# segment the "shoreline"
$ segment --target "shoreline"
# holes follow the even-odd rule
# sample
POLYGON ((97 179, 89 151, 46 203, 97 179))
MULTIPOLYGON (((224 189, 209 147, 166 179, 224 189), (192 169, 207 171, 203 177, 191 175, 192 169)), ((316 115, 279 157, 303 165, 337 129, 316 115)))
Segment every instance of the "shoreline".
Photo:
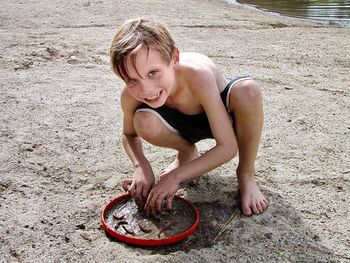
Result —
POLYGON ((285 17, 298 19, 305 22, 311 22, 325 26, 335 26, 339 27, 348 28, 350 27, 350 18, 346 19, 342 18, 313 18, 300 16, 296 16, 279 13, 277 10, 275 11, 265 9, 261 7, 256 6, 249 4, 239 3, 235 0, 224 0, 229 4, 242 6, 246 8, 256 10, 254 11, 266 13, 270 15, 276 16, 280 16, 285 17))

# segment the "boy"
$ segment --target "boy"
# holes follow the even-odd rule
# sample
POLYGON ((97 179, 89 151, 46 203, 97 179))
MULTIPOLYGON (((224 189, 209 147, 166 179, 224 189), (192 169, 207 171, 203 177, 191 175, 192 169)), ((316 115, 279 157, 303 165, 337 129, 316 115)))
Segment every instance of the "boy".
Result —
POLYGON ((233 158, 239 150, 239 164, 236 171, 241 198, 242 212, 247 216, 264 212, 269 204, 255 182, 255 164, 263 123, 262 95, 256 82, 251 77, 237 78, 230 81, 226 80, 212 60, 204 55, 196 53, 180 53, 165 25, 159 22, 142 19, 128 20, 121 26, 113 39, 110 51, 111 62, 113 70, 125 83, 121 96, 121 105, 123 112, 123 145, 134 166, 135 171, 132 180, 123 181, 123 188, 133 196, 140 208, 146 206, 147 213, 155 214, 160 211, 162 201, 166 200, 168 209, 172 209, 172 201, 180 183, 192 179, 221 165, 233 158), (155 177, 150 164, 142 152, 141 138, 154 145, 177 150, 177 157, 173 163, 161 173, 159 182, 155 185, 155 177), (206 138, 214 138, 217 143, 214 147, 199 157, 194 143, 206 138))

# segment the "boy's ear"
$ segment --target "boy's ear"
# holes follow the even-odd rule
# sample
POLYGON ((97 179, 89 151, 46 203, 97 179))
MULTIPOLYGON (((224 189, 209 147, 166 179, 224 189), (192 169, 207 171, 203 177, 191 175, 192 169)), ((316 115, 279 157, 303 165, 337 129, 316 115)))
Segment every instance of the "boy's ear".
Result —
POLYGON ((172 58, 173 63, 174 65, 178 65, 179 64, 179 60, 180 52, 178 48, 176 46, 173 51, 172 58))

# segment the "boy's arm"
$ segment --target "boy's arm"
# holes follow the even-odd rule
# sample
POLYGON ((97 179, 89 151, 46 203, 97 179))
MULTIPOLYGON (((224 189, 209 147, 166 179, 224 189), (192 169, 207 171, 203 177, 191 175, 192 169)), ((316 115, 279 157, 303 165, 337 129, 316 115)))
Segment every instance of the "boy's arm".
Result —
POLYGON ((150 190, 154 183, 154 175, 151 166, 149 162, 146 158, 143 152, 141 139, 138 136, 135 130, 133 123, 134 114, 136 108, 140 103, 132 98, 129 94, 126 89, 123 89, 121 96, 121 105, 123 112, 123 131, 122 140, 124 148, 133 165, 135 170, 132 180, 128 180, 123 184, 123 188, 129 192, 131 196, 135 197, 136 202, 139 206, 143 206, 150 190))
POLYGON ((180 182, 186 181, 211 170, 225 163, 231 159, 237 154, 238 146, 236 136, 230 119, 226 109, 222 102, 215 78, 216 77, 209 72, 205 72, 205 70, 201 70, 201 72, 197 72, 192 75, 191 82, 192 80, 191 90, 196 98, 198 98, 204 109, 208 118, 210 126, 213 136, 216 141, 216 145, 204 154, 178 168, 176 172, 176 176, 180 182))
POLYGON ((191 79, 192 83, 190 83, 191 90, 195 97, 199 99, 207 115, 213 135, 216 141, 216 145, 204 154, 193 160, 175 169, 163 176, 159 183, 153 188, 148 197, 147 204, 147 209, 148 213, 155 214, 156 211, 160 211, 161 205, 161 200, 167 199, 168 207, 170 209, 172 205, 172 199, 178 188, 179 184, 183 182, 205 173, 221 165, 234 157, 237 153, 238 147, 236 137, 232 125, 225 107, 222 102, 215 78, 210 72, 194 72, 191 79))

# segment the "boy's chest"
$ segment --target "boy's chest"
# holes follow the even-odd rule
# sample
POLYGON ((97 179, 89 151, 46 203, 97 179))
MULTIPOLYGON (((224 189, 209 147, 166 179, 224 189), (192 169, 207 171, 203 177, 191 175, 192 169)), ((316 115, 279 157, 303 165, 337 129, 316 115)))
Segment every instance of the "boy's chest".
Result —
POLYGON ((199 113, 203 112, 203 108, 199 101, 190 93, 185 93, 179 95, 174 98, 168 99, 165 104, 167 106, 171 108, 173 108, 184 114, 189 115, 195 115, 199 113))

